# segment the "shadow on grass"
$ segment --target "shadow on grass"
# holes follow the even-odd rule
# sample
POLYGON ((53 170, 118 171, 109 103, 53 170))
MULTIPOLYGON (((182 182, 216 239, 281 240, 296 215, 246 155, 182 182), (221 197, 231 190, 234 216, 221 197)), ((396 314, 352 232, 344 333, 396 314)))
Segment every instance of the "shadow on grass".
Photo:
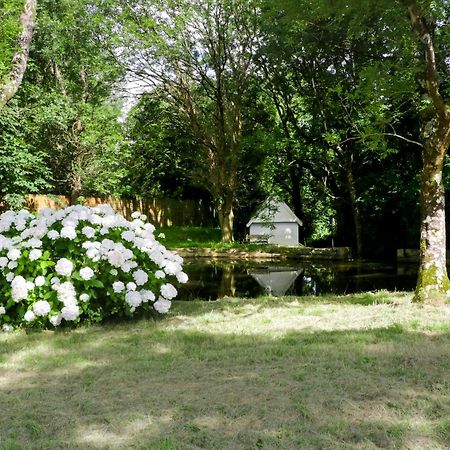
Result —
POLYGON ((362 331, 290 332, 278 338, 260 335, 207 333, 193 330, 168 330, 161 326, 142 321, 134 324, 87 328, 68 333, 44 333, 13 337, 1 346, 0 385, 0 448, 74 448, 226 449, 281 448, 285 449, 346 448, 446 448, 450 445, 449 372, 450 334, 428 335, 405 331, 399 326, 362 331))
POLYGON ((196 316, 212 312, 227 312, 239 314, 246 308, 250 306, 254 306, 258 312, 263 309, 277 308, 281 307, 286 308, 290 306, 297 308, 326 304, 335 305, 358 305, 365 306, 385 304, 386 305, 394 305, 396 301, 404 301, 412 297, 412 293, 408 292, 398 292, 380 291, 376 293, 368 292, 344 295, 340 296, 336 295, 316 296, 292 296, 278 297, 270 296, 254 298, 235 298, 225 297, 222 299, 211 301, 200 300, 188 301, 174 301, 171 315, 176 315, 180 314, 191 316, 196 316))

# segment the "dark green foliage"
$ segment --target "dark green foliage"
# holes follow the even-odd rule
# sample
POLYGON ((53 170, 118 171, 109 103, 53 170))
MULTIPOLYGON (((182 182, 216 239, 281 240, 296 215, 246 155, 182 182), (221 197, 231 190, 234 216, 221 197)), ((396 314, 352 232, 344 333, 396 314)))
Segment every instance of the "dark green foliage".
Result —
POLYGON ((128 119, 127 126, 126 158, 124 160, 127 174, 125 180, 127 188, 126 193, 130 195, 177 198, 193 198, 207 196, 206 192, 196 186, 193 180, 196 167, 196 159, 199 151, 198 146, 191 137, 176 108, 167 101, 161 92, 156 91, 153 93, 144 95, 139 103, 132 111, 128 119))
POLYGON ((49 176, 49 172, 44 162, 45 154, 28 143, 27 135, 32 131, 28 128, 23 125, 31 126, 30 122, 24 122, 21 114, 30 112, 27 110, 21 110, 14 100, 8 107, 3 110, 0 116, 0 195, 11 194, 23 194, 39 192, 49 188, 48 180, 49 176))
POLYGON ((12 59, 16 47, 17 37, 20 29, 19 22, 20 15, 23 7, 23 0, 0 0, 0 82, 9 72, 12 59))

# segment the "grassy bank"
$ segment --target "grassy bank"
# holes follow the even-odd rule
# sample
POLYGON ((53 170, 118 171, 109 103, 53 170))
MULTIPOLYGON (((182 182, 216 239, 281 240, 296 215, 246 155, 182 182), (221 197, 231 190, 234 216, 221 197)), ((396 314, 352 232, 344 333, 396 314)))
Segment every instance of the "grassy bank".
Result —
POLYGON ((230 299, 212 303, 177 302, 169 316, 159 321, 147 320, 82 328, 69 332, 56 332, 0 334, 0 448, 135 449, 346 449, 444 449, 450 446, 449 374, 450 370, 450 310, 448 306, 420 306, 410 304, 410 295, 379 293, 343 297, 262 299, 248 300, 230 299))
POLYGON ((279 251, 279 246, 263 244, 250 244, 239 242, 225 243, 221 242, 221 233, 219 228, 195 227, 189 227, 171 226, 173 227, 158 228, 155 233, 155 237, 162 233, 165 237, 159 240, 168 248, 197 248, 202 249, 206 248, 216 250, 240 249, 251 250, 279 251))

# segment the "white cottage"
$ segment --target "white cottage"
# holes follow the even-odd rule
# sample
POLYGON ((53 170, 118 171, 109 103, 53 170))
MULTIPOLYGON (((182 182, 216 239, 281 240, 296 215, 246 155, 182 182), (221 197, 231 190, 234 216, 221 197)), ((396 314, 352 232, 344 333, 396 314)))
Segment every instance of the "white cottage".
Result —
POLYGON ((247 224, 249 231, 249 238, 250 242, 261 241, 266 241, 269 243, 283 245, 299 245, 299 227, 302 226, 302 222, 293 212, 286 203, 276 200, 268 200, 263 207, 247 224))

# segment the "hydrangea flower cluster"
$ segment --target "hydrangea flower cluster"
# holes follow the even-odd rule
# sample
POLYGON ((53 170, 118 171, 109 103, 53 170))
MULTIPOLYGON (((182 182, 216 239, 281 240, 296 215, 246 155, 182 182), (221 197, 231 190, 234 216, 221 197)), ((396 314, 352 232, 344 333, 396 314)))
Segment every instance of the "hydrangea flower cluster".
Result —
POLYGON ((154 226, 146 221, 146 216, 134 211, 131 222, 118 214, 108 205, 100 205, 92 208, 78 205, 59 210, 45 209, 35 215, 25 210, 17 212, 8 211, 0 215, 0 323, 5 331, 21 323, 43 326, 50 324, 55 327, 66 322, 78 322, 83 319, 99 321, 108 316, 133 314, 137 308, 152 308, 160 313, 167 313, 178 292, 169 279, 173 278, 184 284, 188 278, 182 269, 182 258, 170 252, 154 238, 154 226))

